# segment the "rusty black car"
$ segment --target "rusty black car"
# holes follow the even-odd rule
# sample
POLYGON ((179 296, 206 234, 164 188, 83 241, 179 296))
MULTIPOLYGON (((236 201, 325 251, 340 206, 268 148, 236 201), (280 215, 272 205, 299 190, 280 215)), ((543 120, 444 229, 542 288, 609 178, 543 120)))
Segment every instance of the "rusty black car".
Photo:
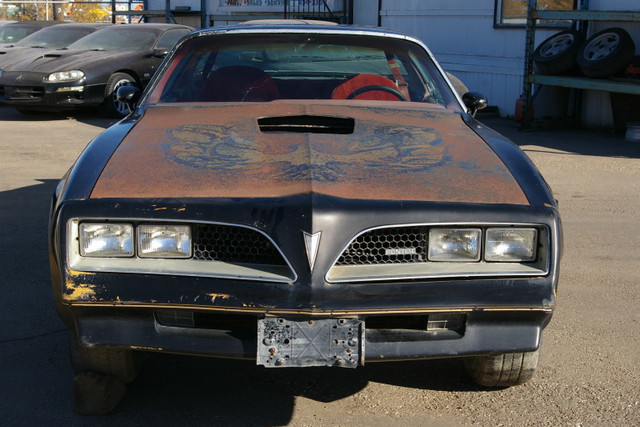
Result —
POLYGON ((119 99, 130 106, 132 113, 91 142, 59 184, 53 198, 49 233, 53 288, 58 312, 70 331, 73 366, 80 376, 90 373, 127 383, 136 376, 136 357, 142 350, 252 360, 268 369, 319 366, 353 368, 376 362, 460 357, 465 360, 471 377, 484 386, 512 386, 529 380, 537 366, 542 333, 554 313, 562 237, 558 206, 540 173, 518 147, 473 117, 487 101, 477 93, 458 94, 426 46, 418 39, 390 30, 293 21, 286 23, 255 22, 198 31, 179 41, 144 92, 130 86, 118 89, 119 99))

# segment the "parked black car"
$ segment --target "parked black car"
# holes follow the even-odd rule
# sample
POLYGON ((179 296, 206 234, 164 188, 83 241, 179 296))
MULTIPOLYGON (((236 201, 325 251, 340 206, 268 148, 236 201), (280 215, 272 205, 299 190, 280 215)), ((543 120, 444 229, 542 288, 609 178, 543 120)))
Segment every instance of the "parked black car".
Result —
POLYGON ((509 386, 528 381, 537 367, 542 332, 555 310, 562 235, 557 203, 536 168, 517 146, 474 119, 473 113, 487 102, 475 93, 458 94, 423 42, 396 31, 293 21, 288 24, 264 22, 198 31, 179 42, 143 94, 129 86, 118 89, 120 100, 131 104, 134 112, 91 142, 58 186, 52 204, 49 235, 53 289, 57 310, 70 332, 78 412, 108 411, 114 405, 88 406, 96 393, 88 380, 109 378, 110 384, 131 382, 138 371, 134 360, 138 350, 248 359, 268 368, 323 366, 354 368, 369 362, 464 357, 472 378, 486 386, 509 386))
POLYGON ((25 113, 36 111, 57 111, 77 108, 100 107, 107 116, 122 117, 128 113, 127 107, 116 99, 115 92, 120 85, 131 85, 141 88, 145 87, 169 50, 180 38, 194 30, 189 26, 172 24, 130 24, 110 26, 86 36, 63 49, 47 51, 0 64, 0 103, 13 106, 25 113))
POLYGON ((0 69, 2 69, 3 63, 19 58, 18 54, 31 56, 35 52, 29 49, 57 49, 66 47, 83 37, 88 35, 99 29, 114 25, 109 23, 71 23, 69 24, 49 26, 31 34, 16 42, 8 45, 0 46, 0 69))
POLYGON ((49 26, 61 24, 59 21, 19 21, 0 26, 0 44, 6 44, 18 42, 27 36, 49 26))

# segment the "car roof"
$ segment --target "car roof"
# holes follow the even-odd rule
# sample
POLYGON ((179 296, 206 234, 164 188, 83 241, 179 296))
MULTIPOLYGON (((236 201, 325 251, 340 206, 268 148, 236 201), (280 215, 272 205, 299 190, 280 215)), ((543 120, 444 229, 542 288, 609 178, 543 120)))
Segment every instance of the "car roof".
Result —
POLYGON ((16 26, 32 28, 42 28, 54 25, 66 24, 59 21, 35 21, 18 21, 7 24, 7 26, 16 26))
POLYGON ((114 27, 121 28, 125 27, 131 29, 165 29, 180 28, 184 28, 194 30, 194 28, 187 25, 178 24, 160 23, 139 23, 135 24, 119 24, 112 26, 114 27))
POLYGON ((422 44, 422 42, 417 39, 399 31, 380 27, 372 27, 341 24, 327 21, 311 20, 296 20, 275 19, 271 20, 260 20, 246 21, 226 26, 213 27, 196 31, 200 34, 225 32, 226 33, 258 33, 303 32, 326 33, 353 35, 365 35, 391 36, 398 38, 404 38, 416 41, 422 44))

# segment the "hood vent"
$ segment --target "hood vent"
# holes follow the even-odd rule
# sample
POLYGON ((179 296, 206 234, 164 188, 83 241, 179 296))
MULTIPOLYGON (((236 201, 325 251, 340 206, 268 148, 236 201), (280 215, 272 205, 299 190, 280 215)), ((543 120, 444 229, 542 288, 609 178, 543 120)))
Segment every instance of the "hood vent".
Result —
POLYGON ((292 116, 272 117, 257 119, 261 132, 283 132, 306 133, 337 134, 349 134, 353 133, 354 127, 354 119, 350 118, 342 118, 325 116, 321 116, 299 115, 301 116, 292 116))

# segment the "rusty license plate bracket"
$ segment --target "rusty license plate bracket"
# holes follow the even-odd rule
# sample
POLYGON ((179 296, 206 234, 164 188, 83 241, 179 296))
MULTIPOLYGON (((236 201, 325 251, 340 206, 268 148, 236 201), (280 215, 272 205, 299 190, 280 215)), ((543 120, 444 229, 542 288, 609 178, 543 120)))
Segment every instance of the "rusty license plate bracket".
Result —
POLYGON ((266 367, 296 367, 329 366, 353 368, 364 364, 364 322, 357 319, 317 319, 300 321, 281 318, 266 318, 258 320, 257 365, 262 365, 266 367))

